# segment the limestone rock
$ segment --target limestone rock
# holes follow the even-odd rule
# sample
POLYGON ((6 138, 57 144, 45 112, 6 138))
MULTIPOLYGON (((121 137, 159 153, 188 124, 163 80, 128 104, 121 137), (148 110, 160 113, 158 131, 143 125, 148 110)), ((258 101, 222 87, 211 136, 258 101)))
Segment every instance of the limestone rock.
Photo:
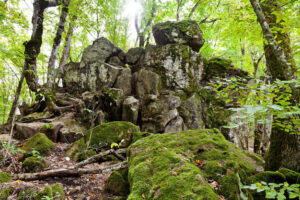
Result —
POLYGON ((175 132, 182 131, 186 129, 182 117, 179 116, 175 118, 169 122, 165 128, 164 132, 166 133, 171 132, 175 132))
POLYGON ((184 100, 182 100, 182 102, 178 110, 181 117, 183 118, 184 122, 188 129, 194 129, 203 128, 205 127, 205 123, 202 118, 203 108, 204 105, 202 105, 201 98, 198 94, 195 93, 188 98, 184 100))
POLYGON ((111 64, 115 64, 124 63, 125 59, 125 52, 110 41, 106 38, 102 37, 93 42, 93 44, 87 47, 84 51, 82 57, 81 63, 81 67, 89 63, 94 63, 99 61, 104 62, 111 64))
POLYGON ((131 86, 132 80, 132 76, 131 69, 129 68, 125 68, 120 71, 120 75, 118 77, 114 86, 114 88, 122 89, 124 94, 125 95, 127 96, 131 94, 132 92, 132 84, 131 86))
POLYGON ((222 134, 217 129, 205 130, 198 129, 189 131, 160 134, 154 134, 139 140, 130 146, 129 153, 129 171, 128 178, 131 190, 127 200, 132 200, 139 199, 143 196, 147 199, 198 199, 217 200, 218 196, 210 185, 205 180, 212 179, 218 183, 218 193, 228 199, 233 199, 240 194, 239 188, 239 176, 241 181, 245 181, 249 176, 253 175, 259 171, 263 170, 263 163, 261 158, 257 155, 242 151, 232 144, 227 142, 222 134))
POLYGON ((99 39, 95 40, 93 44, 86 48, 83 54, 82 59, 80 63, 73 63, 67 64, 64 68, 64 76, 66 88, 68 88, 70 93, 77 93, 87 91, 104 91, 109 88, 112 88, 117 78, 120 73, 124 68, 125 60, 125 52, 104 37, 99 39))
POLYGON ((205 66, 205 59, 201 56, 192 51, 190 47, 180 44, 169 44, 162 46, 147 48, 146 51, 143 66, 148 69, 158 74, 161 78, 163 84, 163 88, 178 91, 184 91, 195 90, 199 89, 200 85, 200 81, 202 80, 203 73, 205 66))
POLYGON ((159 95, 162 85, 161 83, 161 79, 159 75, 149 70, 142 69, 139 71, 134 73, 133 76, 134 86, 137 97, 141 99, 142 98, 146 95, 150 95, 148 94, 155 95, 159 95))
MULTIPOLYGON (((13 137, 19 140, 23 140, 27 139, 31 137, 38 132, 43 133, 51 140, 54 142, 73 142, 77 140, 81 137, 83 132, 85 132, 85 128, 76 121, 75 118, 74 113, 65 113, 61 116, 57 117, 48 119, 44 121, 43 120, 39 121, 27 122, 28 123, 22 122, 17 122, 15 126, 14 133, 13 137)), ((30 119, 33 117, 27 116, 25 118, 21 118, 20 121, 25 121, 30 119)), ((34 113, 30 116, 38 115, 36 116, 41 116, 43 115, 34 113)))
POLYGON ((196 21, 188 20, 182 20, 184 21, 174 22, 170 22, 170 21, 163 23, 155 24, 153 27, 153 35, 155 39, 157 45, 164 45, 168 44, 177 43, 184 44, 190 46, 194 51, 198 52, 203 45, 205 41, 202 35, 202 32, 197 22, 196 21))
POLYGON ((133 48, 129 49, 127 53, 126 54, 126 63, 130 65, 134 65, 138 63, 142 57, 144 55, 145 51, 144 49, 140 47, 135 47, 137 48, 133 48))
POLYGON ((135 98, 132 96, 130 96, 126 98, 123 103, 122 114, 122 119, 123 121, 127 121, 131 122, 135 124, 137 124, 138 117, 139 111, 139 101, 135 98))
POLYGON ((159 95, 161 96, 150 95, 146 96, 143 100, 144 102, 142 106, 142 112, 141 110, 142 120, 142 130, 148 132, 156 133, 160 133, 164 132, 166 126, 170 121, 179 116, 177 109, 180 105, 180 98, 171 94, 166 94, 168 95, 159 95))

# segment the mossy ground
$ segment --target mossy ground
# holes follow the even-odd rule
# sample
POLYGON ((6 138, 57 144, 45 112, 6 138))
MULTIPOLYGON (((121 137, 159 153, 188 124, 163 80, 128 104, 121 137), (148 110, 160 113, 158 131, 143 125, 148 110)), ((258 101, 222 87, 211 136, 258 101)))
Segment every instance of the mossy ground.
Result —
POLYGON ((4 183, 5 182, 9 182, 12 178, 10 174, 5 172, 1 172, 0 175, 0 184, 4 183))
POLYGON ((63 189, 61 185, 59 184, 55 184, 51 186, 47 185, 44 188, 44 189, 38 192, 35 197, 34 200, 41 200, 45 197, 50 197, 48 198, 55 199, 64 200, 65 198, 65 194, 63 189))
POLYGON ((22 148, 23 150, 27 151, 31 151, 34 149, 39 152, 39 153, 43 155, 47 155, 54 147, 54 143, 50 140, 49 140, 45 134, 41 133, 36 133, 35 135, 30 138, 29 139, 24 145, 22 148))
POLYGON ((216 129, 210 130, 195 130, 159 135, 151 135, 136 142, 130 147, 129 153, 130 157, 129 166, 129 179, 131 190, 128 199, 139 199, 143 196, 147 199, 218 199, 217 195, 205 180, 213 178, 219 184, 220 188, 218 192, 227 199, 233 200, 238 199, 238 175, 243 179, 255 173, 257 168, 262 167, 262 161, 253 159, 244 152, 226 141, 223 135, 216 129))

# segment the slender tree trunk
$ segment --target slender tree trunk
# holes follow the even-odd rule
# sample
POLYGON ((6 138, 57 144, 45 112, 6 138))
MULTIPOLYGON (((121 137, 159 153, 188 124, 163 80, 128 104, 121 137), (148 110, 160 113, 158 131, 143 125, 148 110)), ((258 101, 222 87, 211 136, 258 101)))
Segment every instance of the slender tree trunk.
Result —
MULTIPOLYGON (((294 75, 296 68, 291 49, 289 36, 281 30, 283 25, 278 22, 276 16, 271 12, 275 9, 280 9, 279 6, 278 1, 274 0, 267 0, 263 2, 262 9, 257 0, 250 0, 251 3, 262 29, 264 37, 267 41, 265 45, 265 53, 268 71, 270 72, 273 82, 277 79, 282 80, 290 80, 296 77, 294 75), (278 30, 274 33, 270 32, 273 27, 278 30)), ((286 167, 300 172, 300 136, 287 133, 281 128, 277 126, 273 126, 270 141, 270 147, 267 153, 265 170, 276 170, 281 167, 286 167)), ((295 105, 299 103, 299 91, 291 85, 293 92, 291 102, 295 105)), ((280 119, 274 118, 274 121, 279 120, 288 124, 292 123, 292 118, 280 119)))
POLYGON ((24 79, 24 71, 25 73, 24 68, 25 70, 24 66, 23 68, 16 91, 14 100, 11 108, 7 122, 7 124, 11 124, 12 123, 15 112, 18 105, 19 97, 21 92, 24 79))
POLYGON ((69 23, 69 28, 67 34, 65 38, 65 42, 64 47, 60 61, 59 67, 61 74, 63 71, 63 66, 66 64, 70 54, 70 47, 73 34, 74 25, 74 21, 76 18, 76 16, 73 16, 73 20, 69 23))
POLYGON ((193 7, 191 11, 188 16, 189 20, 191 18, 196 9, 199 5, 201 1, 202 0, 198 0, 194 6, 193 7))
POLYGON ((179 21, 179 12, 182 2, 182 0, 177 0, 177 5, 176 16, 176 20, 179 21))
POLYGON ((64 31, 64 26, 65 24, 68 11, 68 8, 70 0, 66 0, 62 6, 63 6, 61 12, 59 23, 57 29, 56 35, 54 39, 52 50, 49 60, 48 66, 47 79, 47 83, 49 86, 53 86, 55 82, 55 64, 57 57, 62 36, 62 35, 64 31))

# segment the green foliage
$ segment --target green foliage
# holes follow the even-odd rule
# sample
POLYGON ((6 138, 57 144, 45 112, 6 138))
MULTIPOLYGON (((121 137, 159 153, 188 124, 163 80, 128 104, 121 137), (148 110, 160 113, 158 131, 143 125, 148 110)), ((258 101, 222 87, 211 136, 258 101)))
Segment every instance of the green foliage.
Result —
POLYGON ((241 188, 246 189, 255 190, 258 192, 265 192, 265 198, 268 199, 275 199, 282 200, 287 199, 287 196, 290 199, 295 199, 300 198, 300 184, 292 184, 290 185, 286 182, 278 184, 279 183, 268 183, 261 181, 263 182, 252 184, 249 186, 244 186, 241 188))
MULTIPOLYGON (((298 105, 294 106, 291 102, 292 91, 291 86, 292 84, 294 88, 298 84, 298 80, 284 81, 277 80, 272 84, 266 84, 265 81, 258 79, 252 80, 248 82, 244 79, 234 77, 230 79, 220 79, 210 85, 214 88, 213 90, 217 95, 217 97, 223 100, 227 103, 232 103, 234 102, 241 106, 241 108, 233 108, 232 111, 240 111, 243 113, 235 117, 242 119, 249 119, 244 123, 250 123, 256 121, 261 124, 266 123, 269 115, 272 114, 277 120, 273 122, 273 126, 277 126, 287 133, 296 134, 298 133, 297 128, 300 123, 299 119, 295 116, 300 113, 300 109, 298 105), (291 121, 282 120, 282 119, 291 118, 291 121)), ((224 128, 233 128, 239 126, 239 125, 232 123, 224 128)))

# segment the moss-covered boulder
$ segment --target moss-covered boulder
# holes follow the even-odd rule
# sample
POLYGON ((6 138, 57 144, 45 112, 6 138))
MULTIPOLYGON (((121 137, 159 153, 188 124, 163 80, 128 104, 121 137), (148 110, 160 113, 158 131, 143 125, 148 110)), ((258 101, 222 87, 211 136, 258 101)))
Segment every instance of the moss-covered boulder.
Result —
POLYGON ((1 172, 0 175, 0 184, 4 183, 5 182, 9 182, 12 178, 10 174, 5 172, 1 172))
POLYGON ((269 183, 283 183, 286 179, 285 175, 279 172, 269 171, 263 171, 265 172, 261 172, 248 178, 248 180, 250 183, 254 183, 263 181, 269 183))
POLYGON ((38 192, 35 197, 34 200, 41 200, 45 198, 45 197, 49 197, 51 199, 55 199, 64 200, 65 198, 65 194, 62 185, 58 184, 55 184, 51 186, 47 185, 44 188, 44 189, 38 192))
POLYGON ((68 152, 71 157, 78 161, 83 160, 97 153, 93 150, 99 150, 102 148, 110 148, 111 143, 117 143, 121 147, 128 147, 132 143, 133 135, 139 132, 139 127, 129 122, 117 121, 113 121, 115 122, 110 122, 99 125, 94 128, 89 130, 84 137, 79 140, 75 142, 68 152))
POLYGON ((207 130, 198 130, 189 131, 161 134, 163 135, 151 135, 138 141, 131 145, 128 153, 130 158, 129 163, 129 173, 128 178, 130 185, 130 191, 129 200, 146 199, 199 199, 214 200, 218 199, 218 194, 222 195, 229 200, 237 200, 240 192, 239 183, 245 181, 248 176, 253 175, 258 171, 263 169, 262 159, 256 155, 245 152, 239 149, 232 144, 227 142, 222 134, 217 129, 207 130), (216 191, 208 184, 207 180, 215 180, 218 184, 218 190, 216 191))
POLYGON ((219 57, 214 57, 209 60, 208 61, 208 65, 205 71, 205 75, 204 79, 208 81, 216 77, 222 78, 233 77, 237 76, 243 78, 249 78, 249 74, 247 72, 233 66, 232 61, 228 59, 226 59, 219 57))
POLYGON ((128 173, 128 169, 120 169, 122 170, 115 171, 110 175, 106 183, 104 190, 107 193, 120 196, 127 196, 129 193, 128 173))
POLYGON ((22 166, 22 167, 26 173, 33 172, 38 172, 42 171, 49 166, 48 165, 48 164, 45 159, 37 157, 31 156, 32 157, 28 157, 23 161, 22 166))
POLYGON ((49 140, 45 134, 41 133, 36 133, 35 135, 30 138, 29 139, 24 145, 22 148, 23 150, 27 151, 31 151, 34 149, 39 152, 39 153, 43 155, 47 155, 53 148, 54 150, 54 143, 50 140, 49 140))
POLYGON ((280 168, 278 171, 286 177, 286 181, 290 184, 300 184, 300 173, 294 171, 286 168, 280 168))

